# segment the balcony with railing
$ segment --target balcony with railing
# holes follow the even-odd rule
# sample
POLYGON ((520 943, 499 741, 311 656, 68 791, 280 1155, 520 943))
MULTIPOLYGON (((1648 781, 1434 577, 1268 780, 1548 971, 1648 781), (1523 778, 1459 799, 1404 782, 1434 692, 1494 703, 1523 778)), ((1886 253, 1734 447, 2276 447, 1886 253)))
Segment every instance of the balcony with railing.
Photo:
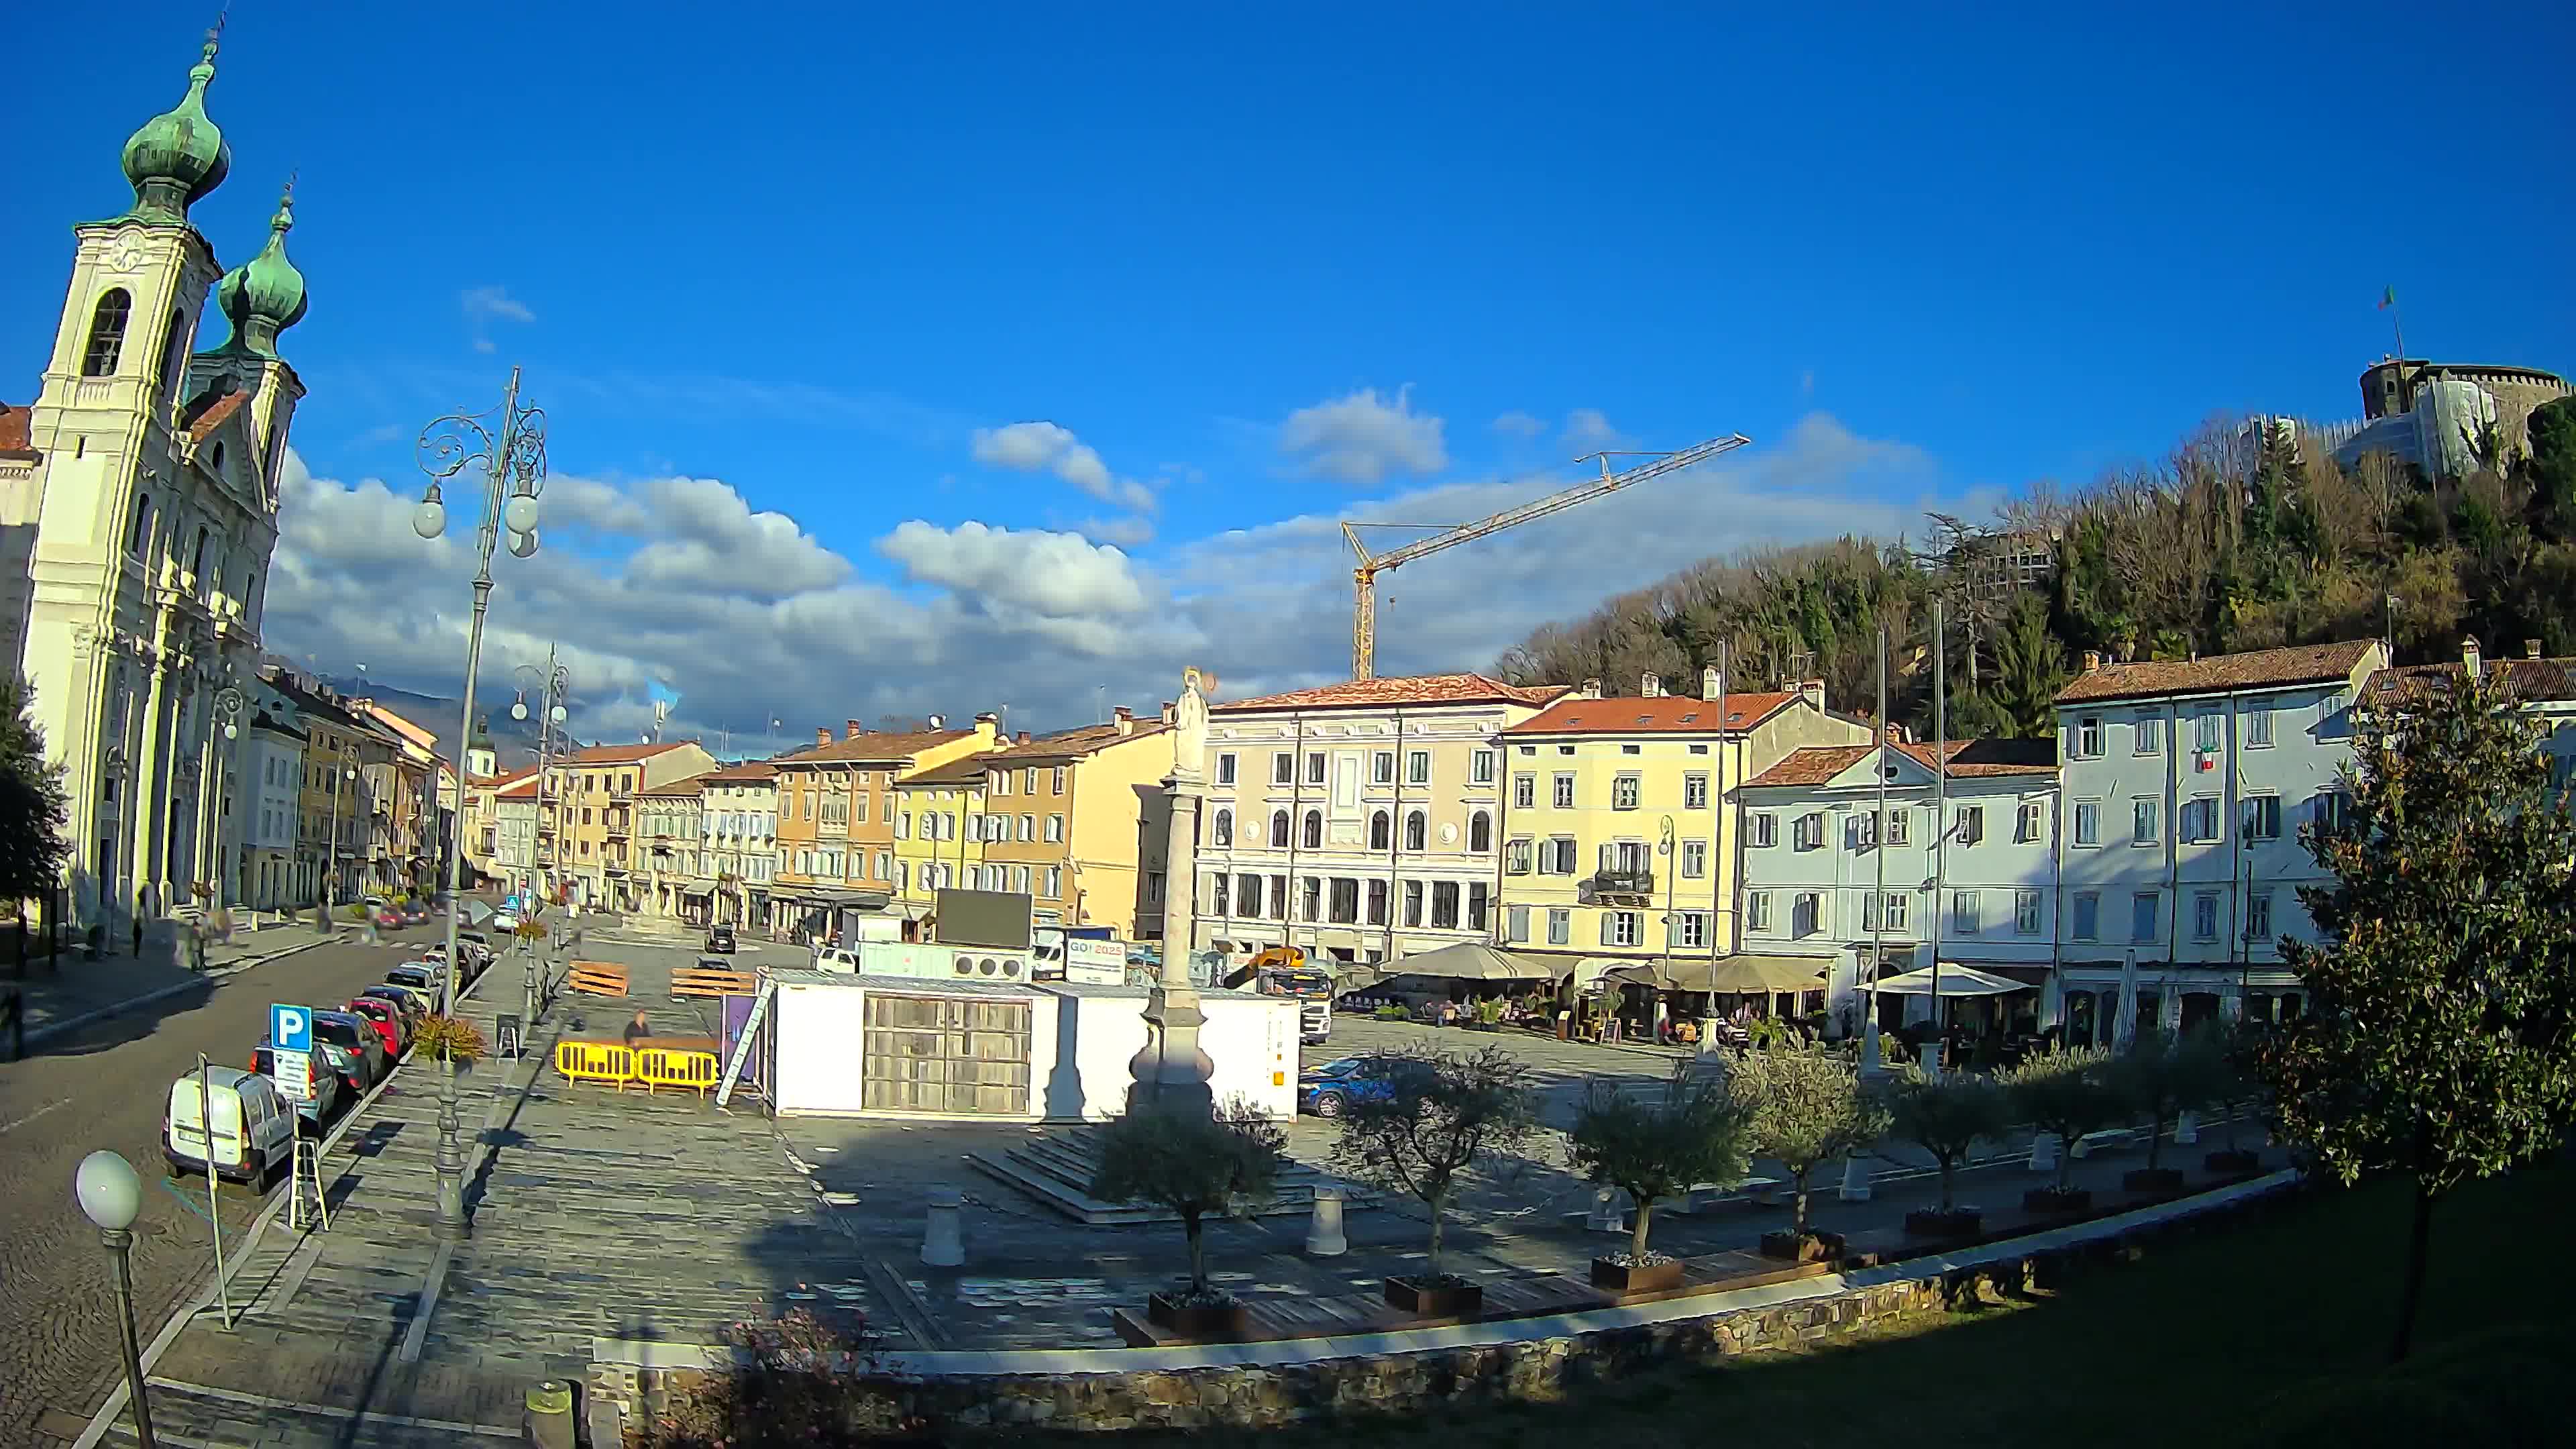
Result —
POLYGON ((1648 868, 1609 868, 1595 872, 1586 883, 1594 897, 1651 897, 1656 887, 1655 872, 1648 868))

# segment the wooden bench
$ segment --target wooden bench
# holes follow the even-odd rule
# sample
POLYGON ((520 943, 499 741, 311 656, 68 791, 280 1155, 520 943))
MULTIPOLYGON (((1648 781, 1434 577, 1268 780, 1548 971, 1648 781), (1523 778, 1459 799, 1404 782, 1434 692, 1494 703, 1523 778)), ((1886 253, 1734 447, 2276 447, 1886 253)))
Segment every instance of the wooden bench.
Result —
POLYGON ((628 974, 626 966, 612 963, 576 960, 570 963, 567 978, 567 989, 589 995, 622 997, 628 994, 628 974))
POLYGON ((2077 1139, 2070 1155, 2080 1161, 2096 1151, 2114 1150, 2138 1145, 2140 1129, 2133 1127, 2118 1127, 2088 1133, 2077 1139))
POLYGON ((751 995, 757 984, 751 973, 727 968, 684 967, 673 969, 670 991, 672 998, 714 998, 730 995, 751 995))
POLYGON ((1691 1185, 1668 1210, 1687 1215, 1711 1208, 1726 1200, 1738 1198, 1755 1206, 1775 1206, 1784 1181, 1773 1177, 1755 1175, 1730 1183, 1700 1183, 1691 1185))

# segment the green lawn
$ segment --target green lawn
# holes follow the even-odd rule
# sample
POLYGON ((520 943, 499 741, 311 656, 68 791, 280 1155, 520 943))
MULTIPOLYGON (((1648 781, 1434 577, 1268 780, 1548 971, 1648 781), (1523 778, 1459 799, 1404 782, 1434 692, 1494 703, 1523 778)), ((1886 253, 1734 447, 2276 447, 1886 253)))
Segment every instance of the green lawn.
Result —
POLYGON ((1473 1444, 1478 1449, 1560 1449, 1576 1445, 1677 1449, 1740 1437, 1764 1449, 1929 1449, 1933 1446, 2157 1446, 2446 1444, 2571 1442, 2559 1391, 2576 1276, 2560 1239, 2576 1174, 2564 1159, 2460 1192, 2437 1213, 2424 1310, 2407 1372, 2383 1370, 2397 1298, 2408 1201, 2401 1183, 2322 1193, 2279 1217, 2155 1251, 2139 1263, 2089 1272, 2035 1302, 1929 1318, 1843 1346, 1749 1358, 1720 1368, 1674 1370, 1587 1393, 1577 1402, 1266 1432, 1120 1435, 1122 1446, 1258 1442, 1265 1449, 1408 1442, 1473 1444))

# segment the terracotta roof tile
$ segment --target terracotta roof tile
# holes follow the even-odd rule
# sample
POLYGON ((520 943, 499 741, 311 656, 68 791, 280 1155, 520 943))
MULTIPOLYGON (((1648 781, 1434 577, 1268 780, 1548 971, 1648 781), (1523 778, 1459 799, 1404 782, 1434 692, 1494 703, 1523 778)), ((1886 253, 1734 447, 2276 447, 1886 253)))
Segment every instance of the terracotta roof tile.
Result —
MULTIPOLYGON (((1511 735, 1716 733, 1720 728, 1715 702, 1687 696, 1569 698, 1558 701, 1539 714, 1502 732, 1511 735)), ((1726 695, 1726 729, 1745 730, 1800 698, 1794 691, 1726 695)))
POLYGON ((32 453, 31 438, 32 409, 0 403, 0 453, 32 453))
POLYGON ((973 730, 935 730, 910 732, 870 732, 808 747, 773 762, 782 768, 830 763, 904 763, 921 751, 973 736, 973 730))
MULTIPOLYGON (((2576 658, 2505 658, 2484 661, 2487 674, 2502 676, 2524 700, 2576 700, 2576 658)), ((2373 674, 2365 700, 2399 697, 2458 680, 2463 670, 2461 662, 2400 666, 2380 670, 2373 674)))
POLYGON ((1323 686, 1211 705, 1211 713, 1227 713, 1320 708, 1370 708, 1406 705, 1462 704, 1493 702, 1543 705, 1562 695, 1569 686, 1513 686, 1475 672, 1404 677, 1400 676, 1345 681, 1323 686))
MULTIPOLYGON (((2054 740, 1995 740, 1951 741, 1945 750, 1951 778, 2054 774, 2058 769, 2054 740)), ((1747 783, 1749 787, 1813 786, 1827 783, 1870 754, 1874 747, 1868 744, 1810 748, 1796 750, 1747 783)), ((1935 757, 1929 743, 1904 743, 1894 747, 1928 769, 1933 767, 1935 757)))
POLYGON ((2326 682, 2346 679, 2376 645, 2374 640, 2350 640, 2326 644, 2297 646, 2181 661, 2105 662, 2092 672, 2080 674, 2056 696, 2057 704, 2155 696, 2192 694, 2326 682))
POLYGON ((704 773, 652 787, 639 789, 636 793, 639 797, 654 798, 684 798, 702 795, 708 775, 704 773))
POLYGON ((987 765, 995 756, 989 753, 964 757, 937 766, 903 775, 896 782, 898 786, 979 786, 983 784, 987 765))
POLYGON ((707 785, 732 785, 769 783, 777 773, 776 763, 766 760, 739 762, 709 773, 701 778, 707 785))
POLYGON ((1080 727, 1037 738, 982 757, 985 761, 1004 761, 1017 765, 1072 761, 1127 741, 1165 733, 1169 727, 1158 721, 1136 721, 1131 730, 1122 735, 1115 724, 1080 727))
POLYGON ((185 420, 192 439, 202 442, 226 421, 243 408, 251 399, 247 391, 233 391, 219 397, 185 420))

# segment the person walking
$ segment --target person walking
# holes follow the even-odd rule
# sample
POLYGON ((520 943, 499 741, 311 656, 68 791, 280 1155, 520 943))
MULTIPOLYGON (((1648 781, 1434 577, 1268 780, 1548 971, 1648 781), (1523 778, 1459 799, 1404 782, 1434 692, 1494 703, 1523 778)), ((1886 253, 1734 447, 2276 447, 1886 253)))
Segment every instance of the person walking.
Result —
POLYGON ((634 1047, 639 1039, 649 1039, 653 1034, 646 1011, 638 1009, 623 1031, 623 1043, 630 1048, 634 1047))

